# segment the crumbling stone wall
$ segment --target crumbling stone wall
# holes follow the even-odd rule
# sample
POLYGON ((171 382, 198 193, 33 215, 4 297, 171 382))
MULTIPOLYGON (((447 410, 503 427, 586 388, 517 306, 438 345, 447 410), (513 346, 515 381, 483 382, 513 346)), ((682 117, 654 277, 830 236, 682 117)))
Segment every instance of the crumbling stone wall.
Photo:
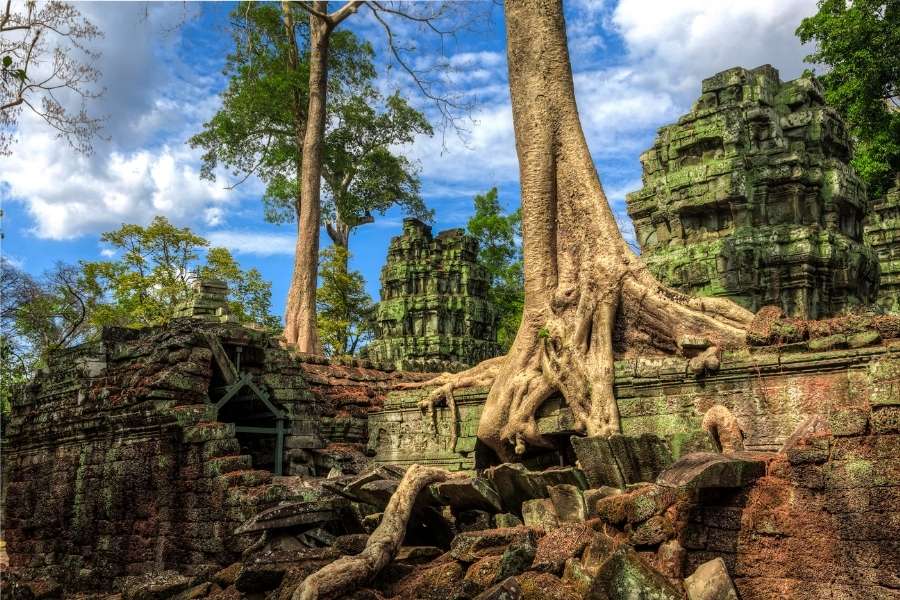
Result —
POLYGON ((898 173, 894 187, 887 192, 884 198, 873 202, 865 224, 865 242, 872 247, 877 255, 880 266, 880 280, 877 304, 887 311, 900 313, 900 173, 898 173))
POLYGON ((477 263, 478 242, 460 229, 450 229, 432 237, 431 228, 418 219, 404 219, 403 234, 392 239, 386 263, 381 275, 381 298, 376 315, 376 339, 369 347, 369 357, 376 362, 395 366, 399 369, 415 371, 457 371, 499 354, 500 350, 497 340, 497 311, 487 298, 490 281, 485 268, 477 263))
POLYGON ((656 276, 666 284, 692 294, 728 297, 754 311, 765 305, 778 305, 791 315, 814 319, 836 314, 848 307, 873 302, 878 280, 878 262, 872 250, 863 244, 863 219, 867 212, 865 188, 849 164, 851 153, 849 135, 839 115, 824 103, 822 88, 814 77, 805 75, 793 81, 781 82, 777 70, 766 64, 755 69, 732 68, 702 81, 702 94, 690 112, 671 125, 661 128, 652 148, 642 154, 643 188, 627 195, 628 208, 645 261, 656 276))
MULTIPOLYGON (((801 434, 768 464, 765 475, 747 489, 714 491, 701 497, 686 513, 679 539, 688 552, 687 571, 713 557, 723 557, 744 600, 844 598, 895 598, 900 596, 900 455, 900 354, 895 352, 870 362, 865 370, 849 372, 847 380, 840 385, 850 393, 832 394, 828 416, 808 419, 801 434)), ((833 393, 834 385, 821 389, 822 394, 833 393)))
MULTIPOLYGON (((850 421, 861 419, 852 400, 884 387, 900 397, 900 387, 892 370, 900 361, 900 344, 812 352, 779 352, 771 348, 759 352, 734 354, 723 358, 719 372, 698 378, 691 373, 684 358, 639 358, 616 361, 615 391, 621 417, 622 432, 627 435, 655 434, 669 441, 675 456, 703 448, 702 418, 713 405, 725 406, 736 418, 744 435, 744 448, 769 452, 779 449, 802 422, 815 415, 850 421)), ((455 393, 455 408, 437 407, 433 416, 420 410, 418 404, 425 391, 399 391, 390 393, 382 411, 369 415, 369 446, 376 454, 376 462, 406 464, 423 461, 463 470, 474 468, 475 433, 488 389, 472 388, 455 393)), ((574 435, 574 419, 561 399, 550 398, 536 414, 540 432, 561 436, 574 435)))
POLYGON ((218 382, 210 337, 244 344, 246 357, 243 370, 261 372, 258 381, 291 415, 287 446, 309 444, 310 424, 315 422, 316 408, 304 394, 298 366, 263 333, 231 325, 203 324, 191 319, 179 319, 162 328, 140 330, 106 329, 101 341, 52 355, 46 367, 14 402, 3 445, 3 468, 7 486, 4 531, 11 568, 31 579, 49 579, 77 588, 109 588, 117 578, 175 567, 188 571, 229 562, 246 541, 233 537, 234 528, 259 510, 292 495, 284 486, 272 484, 272 471, 255 469, 250 455, 244 453, 233 424, 216 421, 210 395, 218 382))

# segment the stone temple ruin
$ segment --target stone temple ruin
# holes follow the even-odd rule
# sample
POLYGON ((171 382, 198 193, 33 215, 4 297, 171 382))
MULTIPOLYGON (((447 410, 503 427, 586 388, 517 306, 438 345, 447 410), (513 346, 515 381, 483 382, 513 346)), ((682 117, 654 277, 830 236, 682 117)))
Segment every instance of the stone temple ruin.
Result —
MULTIPOLYGON (((359 553, 379 523, 405 469, 414 463, 462 471, 467 477, 429 486, 415 503, 402 548, 378 576, 348 598, 448 600, 748 600, 891 599, 900 594, 900 315, 858 313, 814 321, 785 315, 791 309, 833 311, 855 293, 837 274, 844 258, 815 263, 821 287, 765 287, 795 267, 768 268, 766 286, 726 288, 751 303, 776 302, 758 311, 743 349, 724 354, 717 372, 695 375, 684 357, 620 354, 614 366, 621 432, 606 438, 581 436, 563 397, 553 396, 539 408, 537 425, 553 447, 529 450, 520 463, 492 464, 475 437, 487 388, 458 389, 442 407, 421 408, 427 389, 413 387, 434 374, 384 366, 387 362, 433 369, 472 363, 495 353, 492 312, 484 300, 486 281, 471 240, 455 231, 432 237, 426 225, 407 220, 383 274, 382 336, 368 360, 333 360, 293 352, 264 331, 238 323, 225 304, 227 290, 221 282, 203 281, 169 324, 143 329, 106 328, 97 341, 52 354, 45 368, 16 396, 2 442, 4 508, 1 528, 10 566, 0 572, 0 596, 18 599, 99 598, 122 600, 288 600, 306 576, 344 555, 359 553)), ((896 190, 866 215, 865 234, 887 275, 898 261, 896 190)), ((648 211, 636 217, 642 244, 663 244, 647 230, 679 233, 697 216, 673 200, 664 211, 647 198, 648 211)), ((695 240, 701 257, 748 232, 736 226, 670 241, 668 257, 688 253, 695 240)), ((857 238, 824 218, 820 225, 800 220, 797 236, 826 236, 856 253, 857 238)), ((746 79, 749 93, 778 79, 768 69, 728 71, 707 82, 746 79)), ((711 281, 742 283, 745 265, 719 269, 715 256, 706 263, 711 281)), ((879 304, 896 308, 897 285, 892 275, 883 281, 879 304)), ((823 216, 845 204, 817 197, 823 216)), ((839 168, 831 183, 856 180, 839 168)), ((787 164, 806 160, 800 145, 787 164)), ((781 225, 763 227, 778 239, 781 225)), ((768 215, 768 200, 752 209, 768 215)), ((720 101, 727 88, 711 85, 720 101)), ((798 87, 812 94, 814 81, 798 87)))
POLYGON ((884 198, 873 202, 865 224, 865 239, 867 244, 871 246, 877 255, 880 263, 880 283, 877 304, 887 311, 900 312, 900 174, 898 174, 894 186, 889 190, 884 198))
POLYGON ((878 261, 873 251, 863 244, 863 221, 868 209, 864 186, 850 166, 850 138, 838 114, 824 103, 822 86, 811 75, 782 83, 777 70, 767 65, 750 70, 735 67, 702 81, 702 94, 691 110, 674 124, 661 128, 653 147, 641 156, 644 188, 626 197, 644 259, 660 281, 691 294, 727 297, 754 311, 766 305, 779 305, 789 314, 810 319, 835 315, 848 307, 871 304, 877 291, 878 261))
POLYGON ((376 340, 369 346, 369 357, 376 362, 391 364, 399 369, 427 371, 458 371, 501 353, 497 340, 497 311, 487 299, 490 280, 485 268, 477 263, 478 242, 460 229, 450 229, 432 237, 431 228, 417 219, 404 219, 403 234, 391 240, 386 263, 381 276, 381 298, 376 315, 377 329, 376 340))

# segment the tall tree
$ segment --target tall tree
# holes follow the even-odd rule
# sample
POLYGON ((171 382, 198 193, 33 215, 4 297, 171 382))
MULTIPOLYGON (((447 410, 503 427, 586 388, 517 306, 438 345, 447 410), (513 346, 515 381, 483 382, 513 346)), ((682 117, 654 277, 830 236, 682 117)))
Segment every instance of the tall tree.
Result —
POLYGON ((355 95, 338 104, 333 111, 333 126, 326 135, 323 162, 323 176, 326 186, 326 200, 324 207, 326 231, 334 244, 348 250, 341 255, 345 261, 349 256, 349 238, 355 228, 374 221, 373 212, 383 213, 393 206, 401 206, 407 214, 429 221, 433 215, 420 196, 420 183, 416 166, 404 156, 392 152, 391 147, 411 143, 417 134, 432 135, 432 128, 422 113, 414 109, 397 92, 384 100, 384 110, 380 113, 373 108, 383 103, 381 96, 372 86, 367 86, 355 95))
POLYGON ((900 4, 895 0, 819 0, 817 14, 804 19, 796 32, 803 42, 814 42, 817 50, 805 58, 809 63, 828 65, 828 70, 819 77, 825 88, 827 101, 842 113, 856 142, 852 164, 868 186, 871 197, 879 197, 889 188, 900 169, 900 4))
POLYGON ((320 208, 320 185, 323 174, 323 163, 327 117, 328 71, 331 40, 337 27, 361 8, 367 8, 375 20, 384 28, 392 57, 408 73, 425 97, 435 101, 445 119, 453 120, 453 109, 460 106, 450 98, 436 94, 430 84, 406 59, 389 22, 390 18, 402 18, 423 26, 441 37, 452 33, 441 29, 436 25, 446 14, 449 3, 390 3, 373 0, 349 0, 334 12, 329 12, 329 2, 325 0, 304 1, 283 0, 283 10, 286 24, 293 24, 292 6, 299 6, 309 14, 309 74, 307 119, 304 137, 300 173, 300 196, 304 200, 299 215, 298 226, 299 234, 293 274, 287 300, 285 334, 285 339, 305 352, 318 350, 315 322, 315 296, 318 238, 321 217, 320 208))
MULTIPOLYGON (((655 345, 666 350, 687 352, 685 338, 704 337, 711 345, 690 362, 695 372, 717 368, 719 348, 744 344, 745 330, 754 315, 727 300, 691 298, 662 286, 629 248, 618 229, 585 140, 576 105, 561 0, 506 0, 507 56, 515 138, 520 170, 525 280, 525 304, 522 323, 508 355, 492 359, 459 374, 444 374, 428 383, 441 385, 425 399, 432 402, 450 395, 456 386, 491 385, 478 428, 477 438, 506 460, 525 453, 529 446, 551 446, 538 430, 534 413, 552 394, 561 393, 574 415, 578 429, 590 435, 607 435, 619 430, 619 417, 613 390, 613 328, 618 317, 626 340, 655 345)), ((415 466, 405 474, 363 552, 340 559, 308 577, 295 591, 293 600, 309 600, 340 595, 372 577, 389 562, 401 543, 416 495, 429 483, 455 477, 444 470, 415 466)))
POLYGON ((103 234, 100 239, 120 255, 118 259, 83 263, 84 274, 95 290, 107 297, 108 302, 94 308, 92 319, 96 325, 143 326, 156 325, 172 318, 178 305, 192 296, 192 280, 198 276, 219 278, 229 284, 229 308, 241 321, 252 321, 269 328, 278 328, 278 319, 270 314, 271 300, 271 286, 256 269, 242 271, 226 248, 208 248, 205 262, 201 260, 201 253, 209 247, 209 242, 189 229, 176 227, 163 217, 156 217, 147 227, 131 224, 124 225, 117 230, 103 234))
POLYGON ((89 49, 87 43, 102 36, 102 32, 70 3, 58 1, 40 2, 28 0, 14 4, 8 0, 0 11, 0 155, 10 153, 20 115, 25 107, 37 115, 78 151, 90 153, 92 140, 101 128, 102 120, 87 114, 87 101, 100 95, 101 91, 93 88, 101 73, 93 65, 99 55, 89 49), (81 106, 74 111, 68 106, 73 98, 81 106))
MULTIPOLYGON (((309 313, 309 285, 317 280, 314 268, 310 277, 301 272, 318 251, 319 209, 308 205, 305 213, 300 179, 310 98, 310 34, 305 11, 300 4, 242 3, 231 14, 236 49, 228 57, 225 73, 230 78, 220 111, 204 127, 204 131, 190 139, 191 145, 205 149, 203 175, 213 179, 216 165, 222 164, 239 176, 238 184, 255 174, 267 184, 264 199, 267 221, 297 223, 298 233, 294 270, 287 313, 294 314, 303 307, 304 323, 309 313), (307 222, 314 218, 317 224, 314 232, 307 222)), ((346 247, 353 228, 374 221, 373 213, 382 213, 394 204, 419 217, 430 216, 419 195, 419 179, 414 164, 390 149, 410 142, 417 133, 431 134, 431 128, 425 118, 396 93, 384 99, 371 84, 375 76, 372 49, 347 30, 329 33, 327 60, 327 114, 321 174, 325 185, 327 231, 334 242, 346 247)), ((303 334, 304 343, 311 343, 310 336, 303 334)))
POLYGON ((321 261, 319 269, 321 284, 317 292, 317 322, 325 356, 354 355, 372 334, 371 315, 374 306, 371 297, 366 293, 364 280, 360 272, 347 270, 348 251, 345 247, 334 244, 321 251, 321 261))
POLYGON ((510 348, 520 324, 524 300, 524 281, 521 248, 519 242, 521 235, 521 213, 519 209, 507 215, 503 215, 496 186, 484 194, 475 196, 474 201, 475 212, 468 222, 467 227, 468 233, 479 241, 479 263, 486 267, 490 276, 492 286, 488 297, 498 309, 499 315, 498 342, 504 352, 510 348))

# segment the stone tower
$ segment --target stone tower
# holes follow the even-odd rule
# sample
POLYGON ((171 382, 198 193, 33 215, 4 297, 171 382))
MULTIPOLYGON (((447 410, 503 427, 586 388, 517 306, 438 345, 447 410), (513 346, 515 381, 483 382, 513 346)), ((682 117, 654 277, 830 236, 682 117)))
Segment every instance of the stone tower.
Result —
POLYGON ((381 300, 376 311, 376 339, 369 347, 369 357, 378 362, 394 364, 399 369, 432 371, 459 370, 499 354, 500 350, 497 340, 497 311, 487 299, 490 282, 486 269, 477 263, 478 242, 460 229, 450 229, 432 237, 431 228, 417 219, 404 219, 402 235, 393 238, 389 247, 387 261, 381 275, 381 300))
POLYGON ((836 111, 825 105, 821 86, 812 75, 782 83, 777 70, 767 64, 756 69, 732 68, 702 81, 702 94, 688 114, 659 130, 654 146, 641 156, 643 188, 626 196, 643 256, 652 272, 664 283, 692 294, 729 297, 752 311, 769 304, 780 305, 788 314, 809 318, 831 316, 850 306, 873 302, 878 279, 878 263, 873 251, 862 243, 866 199, 865 188, 849 164, 851 153, 848 133, 836 111))
POLYGON ((866 219, 865 232, 866 241, 876 252, 880 265, 880 283, 877 302, 885 311, 900 312, 900 173, 898 173, 893 187, 889 190, 884 198, 874 202, 866 219))

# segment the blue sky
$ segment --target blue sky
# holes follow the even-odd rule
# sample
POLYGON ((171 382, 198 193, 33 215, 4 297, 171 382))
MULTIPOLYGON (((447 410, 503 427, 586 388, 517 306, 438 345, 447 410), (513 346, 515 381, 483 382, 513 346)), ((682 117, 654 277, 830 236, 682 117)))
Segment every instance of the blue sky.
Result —
MULTIPOLYGON (((264 223, 260 200, 262 185, 251 179, 233 191, 225 189, 232 178, 223 171, 215 183, 199 179, 200 154, 185 143, 219 107, 219 94, 226 83, 220 72, 231 44, 227 16, 233 5, 225 3, 103 3, 76 4, 106 35, 96 43, 105 94, 92 106, 93 113, 107 116, 104 134, 91 157, 79 156, 33 118, 23 115, 12 157, 0 158, 0 198, 4 211, 2 254, 29 272, 39 273, 57 261, 95 260, 104 257, 99 235, 126 222, 147 224, 157 213, 196 230, 217 245, 229 247, 244 267, 256 266, 273 284, 274 310, 280 315, 289 281, 295 226, 264 223)), ((728 67, 773 64, 786 80, 800 75, 810 48, 802 48, 793 33, 800 20, 815 11, 815 0, 678 0, 581 0, 566 3, 569 38, 580 116, 605 189, 629 236, 623 195, 640 187, 640 153, 651 145, 656 129, 686 112, 699 94, 701 80, 728 67)), ((518 174, 507 85, 502 9, 493 3, 473 1, 463 7, 476 16, 470 28, 445 45, 442 58, 455 67, 442 83, 443 90, 475 102, 462 136, 451 130, 400 149, 420 164, 424 200, 436 211, 435 230, 464 226, 472 210, 472 197, 496 185, 507 208, 518 205, 518 174)), ((378 278, 391 236, 398 235, 403 214, 394 210, 358 230, 351 240, 352 264, 364 274, 370 294, 378 300, 378 278)), ((427 68, 442 56, 434 38, 406 23, 396 23, 398 34, 417 46, 416 65, 427 68)), ((384 89, 402 89, 414 104, 436 119, 433 106, 418 95, 410 80, 385 58, 379 61, 384 89)), ((383 58, 384 36, 364 10, 347 21, 347 25, 372 43, 383 58)))

